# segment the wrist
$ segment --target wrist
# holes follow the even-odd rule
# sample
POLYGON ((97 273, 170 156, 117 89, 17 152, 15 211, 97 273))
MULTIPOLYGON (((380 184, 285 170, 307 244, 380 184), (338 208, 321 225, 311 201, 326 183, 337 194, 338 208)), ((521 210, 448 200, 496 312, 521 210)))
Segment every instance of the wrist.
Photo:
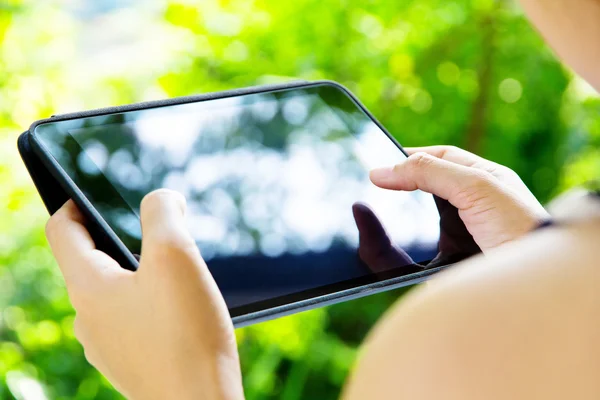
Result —
POLYGON ((239 359, 236 352, 234 355, 214 355, 200 360, 202 365, 193 364, 188 366, 186 370, 182 372, 180 380, 174 391, 175 397, 172 392, 171 395, 163 398, 171 398, 197 400, 197 399, 234 400, 243 400, 244 396, 239 359), (208 358, 211 362, 206 362, 208 358))
POLYGON ((134 400, 160 400, 167 399, 190 400, 208 399, 213 400, 243 400, 244 396, 239 361, 236 357, 199 357, 193 361, 201 361, 194 363, 163 362, 163 370, 154 376, 141 377, 135 388, 128 390, 120 390, 127 399, 134 400), (210 358, 211 362, 206 362, 210 358))

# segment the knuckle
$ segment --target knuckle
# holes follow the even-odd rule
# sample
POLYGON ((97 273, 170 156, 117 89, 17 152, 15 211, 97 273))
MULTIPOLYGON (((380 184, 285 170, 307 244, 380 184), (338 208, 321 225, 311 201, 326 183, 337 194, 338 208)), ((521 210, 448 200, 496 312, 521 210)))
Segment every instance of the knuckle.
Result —
POLYGON ((453 145, 449 145, 445 147, 443 154, 441 158, 444 158, 444 156, 453 157, 451 156, 457 157, 463 154, 472 154, 465 150, 453 145))
POLYGON ((493 186, 493 178, 492 174, 487 171, 478 169, 472 169, 471 173, 471 177, 473 185, 478 188, 485 188, 493 186))
POLYGON ((445 153, 456 153, 460 151, 462 151, 463 150, 458 147, 453 145, 446 145, 442 146, 442 148, 445 153))
POLYGON ((410 162, 410 158, 404 163, 395 164, 392 168, 392 173, 396 176, 398 176, 402 170, 403 170, 407 167, 410 162))
POLYGON ((183 234, 174 233, 163 235, 154 245, 152 251, 154 253, 153 257, 159 258, 160 260, 189 259, 197 256, 199 252, 197 245, 189 235, 183 234))
POLYGON ((449 156, 458 154, 463 150, 458 147, 453 145, 441 145, 437 146, 432 146, 438 150, 439 150, 439 154, 436 156, 441 159, 445 159, 449 156))
POLYGON ((175 231, 175 232, 166 233, 161 239, 159 243, 160 243, 162 247, 171 251, 179 251, 186 250, 191 247, 196 247, 195 243, 191 236, 186 232, 175 231))
POLYGON ((415 169, 419 170, 429 168, 434 161, 434 158, 428 154, 423 152, 419 152, 414 154, 408 159, 409 167, 415 169))
POLYGON ((514 179, 521 179, 519 175, 512 169, 506 166, 499 164, 495 164, 496 166, 496 170, 503 176, 510 177, 514 179))

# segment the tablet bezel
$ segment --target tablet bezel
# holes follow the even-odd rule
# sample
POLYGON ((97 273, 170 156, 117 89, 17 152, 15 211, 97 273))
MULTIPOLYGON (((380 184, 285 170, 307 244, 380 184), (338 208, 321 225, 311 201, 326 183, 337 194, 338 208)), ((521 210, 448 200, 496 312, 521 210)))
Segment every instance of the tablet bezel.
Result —
MULTIPOLYGON (((348 89, 338 83, 330 81, 319 81, 315 82, 299 82, 283 85, 251 88, 207 95, 178 98, 163 101, 143 103, 52 117, 35 123, 30 128, 29 140, 34 151, 45 166, 74 201, 91 224, 105 234, 117 250, 123 269, 136 270, 139 264, 137 260, 83 193, 36 136, 36 128, 42 125, 62 121, 82 119, 181 104, 191 103, 244 95, 303 89, 321 86, 331 86, 341 91, 375 123, 406 156, 406 153, 397 141, 348 89)), ((236 326, 241 326, 309 309, 340 302, 421 282, 445 267, 437 268, 406 274, 399 268, 380 273, 376 273, 291 294, 230 309, 228 309, 236 326)))

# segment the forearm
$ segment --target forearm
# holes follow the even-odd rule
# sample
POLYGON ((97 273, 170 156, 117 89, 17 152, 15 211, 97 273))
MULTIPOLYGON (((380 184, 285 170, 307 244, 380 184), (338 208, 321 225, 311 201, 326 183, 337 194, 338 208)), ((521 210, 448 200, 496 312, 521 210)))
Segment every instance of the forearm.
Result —
POLYGON ((564 61, 597 89, 600 89, 600 0, 520 0, 521 4, 532 21, 546 39, 564 61))

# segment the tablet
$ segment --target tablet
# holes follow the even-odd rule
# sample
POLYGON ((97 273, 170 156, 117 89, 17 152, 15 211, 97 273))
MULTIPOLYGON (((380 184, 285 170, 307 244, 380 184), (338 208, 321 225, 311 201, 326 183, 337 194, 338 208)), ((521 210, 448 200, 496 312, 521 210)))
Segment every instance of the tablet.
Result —
POLYGON ((33 124, 28 141, 46 168, 91 221, 114 246, 124 268, 136 269, 142 241, 139 214, 140 201, 146 194, 161 187, 180 191, 188 200, 187 225, 223 295, 237 326, 416 282, 440 269, 427 269, 428 262, 437 256, 440 236, 440 215, 433 196, 419 191, 409 192, 389 191, 374 186, 368 178, 370 169, 391 166, 407 158, 401 147, 348 90, 338 84, 329 81, 287 85, 281 88, 259 88, 61 116, 33 124))

